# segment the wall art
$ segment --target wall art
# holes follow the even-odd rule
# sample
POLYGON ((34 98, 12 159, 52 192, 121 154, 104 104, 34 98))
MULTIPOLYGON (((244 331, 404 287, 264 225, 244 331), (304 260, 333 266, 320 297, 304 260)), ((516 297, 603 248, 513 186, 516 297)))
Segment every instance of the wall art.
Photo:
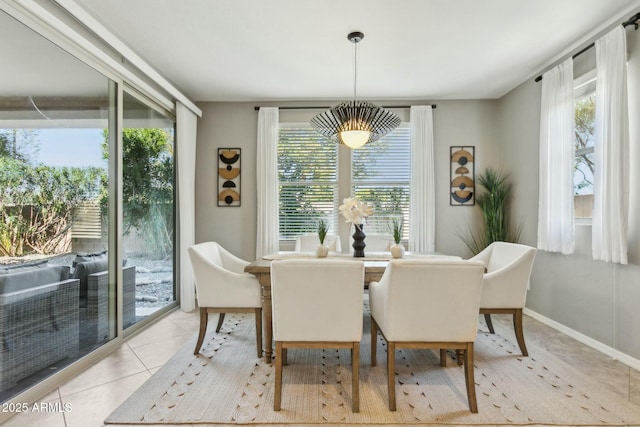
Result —
POLYGON ((235 207, 240 206, 241 201, 240 197, 241 161, 241 148, 218 148, 218 206, 228 207, 233 206, 235 207))
POLYGON ((474 161, 475 147, 471 146, 450 146, 450 204, 453 206, 473 206, 475 203, 475 178, 474 173, 475 165, 474 161))

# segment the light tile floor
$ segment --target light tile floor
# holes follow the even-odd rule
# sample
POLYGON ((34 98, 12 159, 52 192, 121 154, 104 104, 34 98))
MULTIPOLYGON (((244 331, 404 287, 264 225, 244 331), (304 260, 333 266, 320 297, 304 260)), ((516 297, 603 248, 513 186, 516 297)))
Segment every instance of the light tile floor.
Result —
MULTIPOLYGON (((45 403, 57 403, 63 408, 65 404, 72 410, 62 413, 55 412, 29 413, 16 415, 2 425, 8 427, 103 427, 103 420, 153 374, 197 332, 199 319, 197 312, 187 313, 177 310, 127 341, 120 348, 92 367, 58 388, 43 399, 45 403)), ((640 404, 640 373, 617 361, 572 339, 561 333, 525 316, 524 323, 526 340, 544 348, 595 378, 604 386, 619 394, 621 398, 640 404)), ((510 316, 493 315, 493 321, 496 332, 515 341, 510 316)))

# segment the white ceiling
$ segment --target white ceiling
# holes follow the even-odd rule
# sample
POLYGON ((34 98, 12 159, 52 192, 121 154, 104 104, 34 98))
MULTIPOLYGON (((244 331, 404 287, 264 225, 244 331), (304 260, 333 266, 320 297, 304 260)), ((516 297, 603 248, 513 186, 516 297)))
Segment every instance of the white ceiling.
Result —
POLYGON ((353 46, 345 36, 358 29, 366 35, 359 45, 358 97, 372 99, 474 99, 497 98, 577 48, 591 37, 640 8, 640 0, 254 0, 75 0, 93 16, 194 101, 320 100, 350 98, 353 93, 353 46))

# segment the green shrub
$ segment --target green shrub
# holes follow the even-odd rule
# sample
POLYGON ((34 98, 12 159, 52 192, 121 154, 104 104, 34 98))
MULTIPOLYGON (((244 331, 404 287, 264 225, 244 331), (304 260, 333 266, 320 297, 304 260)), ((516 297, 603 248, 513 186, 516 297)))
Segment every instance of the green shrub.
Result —
POLYGON ((72 220, 73 210, 81 203, 87 200, 97 199, 100 180, 103 170, 95 167, 78 168, 74 167, 54 167, 42 165, 33 165, 21 159, 4 155, 0 155, 0 247, 0 256, 21 256, 29 253, 52 254, 67 251, 71 242, 69 234, 72 220))

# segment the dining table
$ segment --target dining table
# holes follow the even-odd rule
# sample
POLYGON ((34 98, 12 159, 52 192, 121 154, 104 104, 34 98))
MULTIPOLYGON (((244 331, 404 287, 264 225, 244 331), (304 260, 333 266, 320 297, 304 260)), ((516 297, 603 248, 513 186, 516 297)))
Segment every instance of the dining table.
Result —
MULTIPOLYGON (((293 252, 280 252, 273 254, 267 255, 250 263, 245 267, 244 271, 253 274, 261 285, 262 297, 261 301, 263 321, 262 320, 263 332, 264 358, 267 363, 271 363, 273 355, 273 343, 271 285, 271 264, 273 260, 297 258, 317 258, 316 253, 293 252)), ((389 252, 383 253, 368 253, 363 257, 354 257, 350 254, 338 253, 330 253, 326 259, 340 259, 364 262, 365 274, 363 286, 367 283, 380 280, 389 262, 392 258, 389 252)), ((434 253, 426 254, 419 254, 406 252, 403 258, 408 259, 460 259, 460 257, 434 253)))

